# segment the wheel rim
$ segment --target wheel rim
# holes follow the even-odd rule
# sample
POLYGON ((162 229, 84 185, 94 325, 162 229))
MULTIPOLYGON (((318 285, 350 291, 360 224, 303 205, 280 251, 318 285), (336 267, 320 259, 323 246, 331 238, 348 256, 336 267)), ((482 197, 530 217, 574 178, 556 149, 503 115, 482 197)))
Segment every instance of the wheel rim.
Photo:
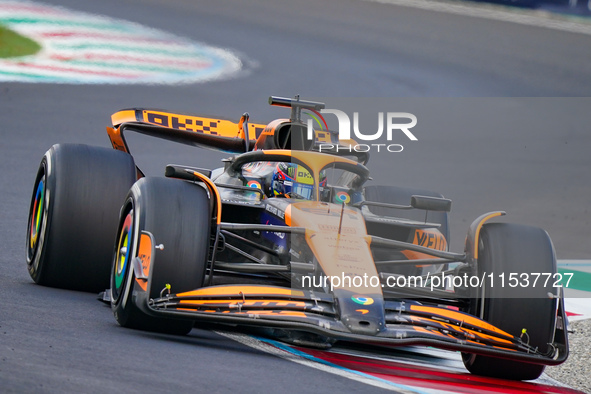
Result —
POLYGON ((42 224, 46 214, 45 199, 46 186, 45 173, 40 178, 36 186, 35 196, 32 202, 29 220, 29 230, 27 236, 28 240, 27 244, 28 256, 29 263, 33 260, 39 244, 41 231, 42 231, 42 224))
POLYGON ((111 292, 114 303, 118 301, 125 287, 126 278, 132 256, 133 240, 133 209, 128 212, 128 213, 123 222, 120 229, 115 256, 113 271, 113 278, 111 292))

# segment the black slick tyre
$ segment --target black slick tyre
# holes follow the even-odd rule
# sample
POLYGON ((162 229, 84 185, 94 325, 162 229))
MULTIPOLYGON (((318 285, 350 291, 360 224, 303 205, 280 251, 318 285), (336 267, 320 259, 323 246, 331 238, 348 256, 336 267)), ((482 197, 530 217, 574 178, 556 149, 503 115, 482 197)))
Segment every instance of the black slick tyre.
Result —
MULTIPOLYGON (((494 287, 485 284, 483 298, 482 293, 472 301, 470 313, 480 317, 495 326, 514 336, 520 336, 525 328, 524 342, 544 353, 549 351, 549 345, 553 340, 556 322, 557 306, 558 298, 549 298, 548 293, 556 294, 557 290, 553 285, 555 281, 556 263, 553 245, 547 233, 539 228, 521 225, 504 223, 492 223, 483 225, 480 235, 478 263, 478 276, 493 274, 495 281, 494 287), (551 274, 550 280, 546 282, 544 276, 534 285, 531 273, 551 274), (519 286, 511 287, 509 280, 511 275, 518 280, 519 286), (504 287, 499 280, 499 274, 504 274, 504 287), (529 278, 529 284, 524 281, 529 278)), ((544 365, 478 355, 463 353, 462 358, 467 369, 473 374, 515 380, 532 380, 538 378, 545 369, 544 365)))
POLYGON ((187 334, 193 328, 193 321, 188 320, 165 318, 151 315, 140 302, 146 303, 148 299, 160 297, 161 291, 169 284, 173 294, 196 289, 203 286, 210 244, 211 216, 210 202, 206 190, 201 186, 174 179, 162 178, 143 178, 132 187, 122 209, 113 260, 111 279, 111 305, 116 319, 122 327, 179 335, 187 334), (133 259, 139 255, 141 235, 150 236, 156 248, 152 248, 148 283, 144 284, 136 279, 133 267, 133 259))
POLYGON ((37 284, 54 287, 93 292, 108 288, 112 248, 115 238, 120 207, 129 189, 136 179, 136 169, 133 159, 129 154, 111 149, 84 145, 58 144, 50 148, 43 157, 36 178, 30 206, 27 231, 27 267, 31 277, 37 284))

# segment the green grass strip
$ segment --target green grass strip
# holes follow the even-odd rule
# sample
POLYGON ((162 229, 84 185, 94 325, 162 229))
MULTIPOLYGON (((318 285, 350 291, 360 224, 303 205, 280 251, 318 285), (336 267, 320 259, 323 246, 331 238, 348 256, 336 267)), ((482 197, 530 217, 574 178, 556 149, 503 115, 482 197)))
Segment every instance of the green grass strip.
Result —
POLYGON ((561 284, 565 287, 568 281, 568 288, 571 289, 586 291, 591 291, 591 273, 584 272, 575 270, 568 268, 559 268, 558 271, 562 275, 562 279, 561 284), (565 275, 565 273, 573 273, 572 279, 569 280, 570 275, 565 275))
POLYGON ((0 25, 0 58, 7 58, 25 56, 34 54, 41 50, 41 46, 36 42, 15 32, 5 27, 0 25))

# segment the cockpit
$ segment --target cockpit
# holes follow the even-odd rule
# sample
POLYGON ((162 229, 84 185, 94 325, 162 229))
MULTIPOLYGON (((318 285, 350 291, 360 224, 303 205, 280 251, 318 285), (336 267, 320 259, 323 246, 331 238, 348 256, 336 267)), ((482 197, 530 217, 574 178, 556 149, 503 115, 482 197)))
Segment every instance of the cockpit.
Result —
POLYGON ((268 198, 289 198, 299 200, 328 202, 340 204, 352 204, 362 200, 362 184, 368 179, 368 173, 366 167, 352 161, 341 158, 335 159, 329 156, 311 152, 303 153, 291 151, 294 156, 286 155, 287 151, 282 154, 268 152, 251 153, 264 159, 267 155, 270 160, 249 160, 242 163, 233 163, 231 168, 214 181, 222 190, 222 199, 235 201, 240 200, 250 201, 255 203, 268 198), (302 154, 306 157, 299 158, 302 154))

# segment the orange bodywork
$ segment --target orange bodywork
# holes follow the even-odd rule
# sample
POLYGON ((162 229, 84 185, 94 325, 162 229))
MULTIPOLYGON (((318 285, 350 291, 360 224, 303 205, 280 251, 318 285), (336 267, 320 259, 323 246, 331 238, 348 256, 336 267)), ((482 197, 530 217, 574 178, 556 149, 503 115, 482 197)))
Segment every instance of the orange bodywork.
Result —
POLYGON ((463 321, 468 324, 484 329, 509 338, 512 338, 513 336, 499 329, 494 326, 483 321, 479 319, 462 313, 451 310, 446 309, 427 306, 411 305, 411 311, 423 312, 432 314, 433 316, 437 316, 457 321, 463 321))
MULTIPOLYGON (((205 185, 215 206, 211 224, 215 227, 205 267, 205 287, 176 294, 164 294, 151 298, 149 294, 135 295, 149 315, 257 326, 314 333, 340 340, 349 340, 380 344, 426 345, 503 357, 502 351, 525 353, 520 357, 539 357, 538 351, 515 336, 483 320, 460 311, 467 309, 444 290, 434 289, 432 300, 442 293, 438 302, 403 296, 403 292, 383 290, 383 278, 404 276, 397 267, 440 267, 444 264, 470 261, 478 258, 478 241, 483 224, 490 219, 505 213, 495 212, 483 215, 474 222, 467 237, 466 254, 448 253, 448 242, 436 224, 425 222, 380 216, 367 209, 372 204, 392 209, 444 210, 434 205, 412 203, 408 206, 364 200, 362 185, 370 178, 363 156, 353 155, 358 161, 345 158, 346 149, 323 152, 319 144, 326 143, 344 147, 358 145, 354 140, 340 141, 336 133, 316 130, 311 145, 293 143, 295 135, 305 135, 306 130, 298 115, 288 119, 277 119, 266 125, 249 122, 246 112, 239 122, 149 109, 125 109, 112 115, 112 125, 107 130, 113 148, 130 154, 123 133, 128 130, 194 146, 215 149, 237 155, 227 160, 222 172, 175 168, 166 175, 205 185), (247 165, 258 163, 292 162, 305 168, 304 176, 297 170, 289 182, 306 184, 306 198, 295 193, 274 194, 266 177, 266 190, 258 183, 260 199, 253 201, 242 198, 241 192, 252 193, 249 180, 243 172, 247 165), (236 284, 218 285, 229 273, 235 276, 249 274, 248 283, 271 283, 275 285, 236 284), (314 279, 341 278, 330 283, 305 285, 304 275, 314 279), (328 182, 331 167, 335 171, 351 172, 333 184, 328 182), (332 192, 347 196, 342 204, 337 204, 332 192), (235 200, 219 194, 226 189, 237 195, 235 200), (377 268, 394 266, 392 273, 377 268), (247 239, 246 231, 253 231, 255 235, 247 239), (445 308, 446 301, 457 310, 445 308), (222 207, 227 218, 222 224, 222 207), (295 149, 275 149, 279 146, 295 149)), ((137 260, 133 260, 137 286, 133 291, 148 293, 150 271, 154 266, 154 241, 150 233, 141 232, 137 251, 137 260)))
POLYGON ((218 225, 221 223, 222 211, 222 205, 220 193, 215 185, 209 178, 202 174, 198 172, 193 172, 193 175, 205 184, 209 190, 211 194, 215 199, 216 203, 216 222, 218 225))
MULTIPOLYGON (((120 111, 112 115, 112 124, 116 127, 124 123, 131 122, 138 122, 181 130, 233 138, 239 138, 244 136, 238 123, 226 120, 188 115, 177 114, 158 110, 138 109, 129 109, 120 111)), ((254 140, 257 138, 266 126, 261 124, 249 123, 248 134, 249 139, 254 140)))
MULTIPOLYGON (((256 306, 263 307, 279 307, 298 308, 302 308, 306 305, 305 302, 290 301, 270 299, 249 299, 249 300, 241 303, 242 306, 247 307, 252 307, 256 306)), ((215 300, 181 300, 179 304, 184 305, 211 306, 231 306, 237 304, 237 300, 225 299, 217 299, 215 300)))
MULTIPOLYGON (((140 239, 138 250, 138 257, 142 264, 142 270, 145 278, 148 278, 151 266, 151 261, 153 248, 152 239, 148 234, 142 233, 140 239)), ((136 281, 141 288, 145 291, 147 291, 147 279, 136 278, 136 281)))
POLYGON ((289 215, 291 226, 306 228, 306 239, 325 275, 329 276, 351 278, 351 281, 344 281, 338 288, 359 294, 366 295, 382 294, 381 286, 356 287, 352 285, 353 277, 377 277, 378 273, 375 267, 369 245, 365 237, 367 234, 364 220, 360 212, 349 208, 344 208, 341 222, 341 208, 334 204, 321 204, 317 202, 301 202, 290 205, 289 215), (340 235, 338 232, 340 226, 340 235))
POLYGON ((244 297, 253 296, 278 295, 300 297, 304 297, 304 292, 302 291, 276 287, 240 285, 230 285, 228 286, 220 286, 204 288, 178 294, 179 297, 219 296, 228 297, 234 296, 237 297, 246 296, 244 297))
POLYGON ((121 133, 121 131, 119 127, 115 128, 107 127, 106 130, 111 142, 112 146, 115 150, 118 150, 124 152, 129 153, 129 151, 121 133))

